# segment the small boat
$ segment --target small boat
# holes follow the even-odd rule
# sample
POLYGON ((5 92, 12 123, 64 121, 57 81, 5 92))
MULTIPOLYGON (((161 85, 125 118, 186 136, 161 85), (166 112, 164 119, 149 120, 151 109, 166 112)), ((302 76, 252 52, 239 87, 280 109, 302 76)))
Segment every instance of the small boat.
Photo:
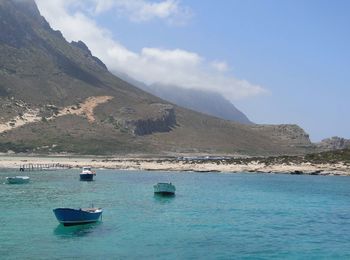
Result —
POLYGON ((102 214, 103 210, 100 208, 82 208, 78 209, 66 208, 57 208, 53 210, 53 211, 58 221, 65 226, 78 225, 91 223, 96 222, 101 218, 102 218, 102 214))
POLYGON ((155 194, 166 195, 174 195, 175 193, 176 188, 175 187, 172 183, 158 183, 152 187, 154 187, 154 192, 155 194))
POLYGON ((13 177, 6 177, 7 183, 10 184, 24 184, 29 182, 30 178, 27 176, 17 176, 13 177))
POLYGON ((83 181, 93 181, 93 177, 97 174, 93 171, 92 171, 91 167, 83 167, 82 172, 80 174, 80 180, 83 181))

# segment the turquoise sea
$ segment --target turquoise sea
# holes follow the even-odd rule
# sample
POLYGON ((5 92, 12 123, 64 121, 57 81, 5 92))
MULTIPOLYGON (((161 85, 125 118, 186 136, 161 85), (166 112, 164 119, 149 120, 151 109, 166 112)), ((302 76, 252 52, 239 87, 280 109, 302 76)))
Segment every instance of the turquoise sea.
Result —
POLYGON ((0 170, 0 259, 178 259, 350 259, 350 177, 282 175, 242 173, 235 174, 125 171, 109 170, 98 170, 95 182, 79 182, 78 170, 42 172, 26 172, 31 178, 31 183, 22 185, 13 185, 3 184, 6 176, 19 175, 16 171, 0 170), (52 209, 58 207, 87 207, 92 203, 96 206, 104 208, 103 219, 101 223, 70 227, 64 227, 59 225, 53 214, 52 209), (177 186, 176 196, 172 198, 155 197, 153 193, 153 184, 161 181, 170 181, 177 186))

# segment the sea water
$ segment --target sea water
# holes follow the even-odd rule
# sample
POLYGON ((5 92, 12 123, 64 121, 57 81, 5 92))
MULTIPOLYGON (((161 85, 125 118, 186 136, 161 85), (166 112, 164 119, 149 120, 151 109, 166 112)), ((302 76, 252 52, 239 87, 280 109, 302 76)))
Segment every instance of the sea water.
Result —
POLYGON ((94 182, 80 182, 79 170, 25 172, 31 179, 30 184, 14 185, 4 184, 6 176, 19 175, 16 171, 0 170, 0 259, 195 259, 319 259, 350 258, 350 177, 303 176, 243 173, 238 174, 124 171, 112 170, 99 170, 94 182), (96 207, 104 208, 102 221, 95 224, 65 227, 58 223, 52 211, 55 207, 89 207, 92 203, 96 207), (177 188, 176 197, 158 197, 153 195, 153 184, 159 182, 172 182, 177 188))

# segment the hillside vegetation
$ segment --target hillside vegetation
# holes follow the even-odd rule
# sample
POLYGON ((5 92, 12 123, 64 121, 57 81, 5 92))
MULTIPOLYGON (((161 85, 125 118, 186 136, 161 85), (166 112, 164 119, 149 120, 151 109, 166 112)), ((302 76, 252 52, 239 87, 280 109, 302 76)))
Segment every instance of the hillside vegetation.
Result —
POLYGON ((317 165, 318 164, 336 164, 341 163, 350 165, 350 149, 343 149, 341 150, 337 150, 318 153, 314 153, 308 154, 301 156, 282 156, 260 157, 254 157, 242 159, 236 158, 238 159, 231 159, 227 160, 228 163, 243 164, 247 164, 253 162, 257 162, 262 163, 266 165, 275 165, 284 164, 288 165, 291 164, 295 164, 308 163, 317 165))

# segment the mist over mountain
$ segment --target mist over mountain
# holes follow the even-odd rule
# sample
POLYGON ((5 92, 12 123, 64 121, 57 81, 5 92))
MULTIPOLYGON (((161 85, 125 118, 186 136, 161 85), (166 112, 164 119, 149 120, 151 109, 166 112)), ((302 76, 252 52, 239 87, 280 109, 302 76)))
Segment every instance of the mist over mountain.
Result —
POLYGON ((101 154, 123 154, 132 153, 165 155, 183 153, 232 154, 249 155, 294 154, 312 151, 314 147, 306 133, 297 125, 245 125, 209 116, 178 106, 146 92, 112 74, 99 58, 93 55, 86 44, 82 42, 67 42, 60 31, 53 30, 47 22, 40 14, 33 0, 22 1, 2 0, 0 6, 0 152, 16 151, 14 152, 101 154))
POLYGON ((246 124, 252 124, 252 122, 248 119, 246 115, 236 108, 231 102, 224 98, 221 94, 214 92, 207 91, 194 89, 190 89, 174 86, 165 86, 154 84, 144 89, 156 96, 183 107, 214 116, 227 120, 235 121, 236 122, 246 124))
POLYGON ((239 110, 229 101, 220 94, 216 92, 203 90, 186 88, 170 85, 157 84, 147 85, 128 76, 128 75, 118 72, 113 72, 118 76, 128 82, 140 88, 145 91, 150 93, 165 100, 180 106, 199 112, 220 118, 244 124, 253 124, 244 113, 239 110))

